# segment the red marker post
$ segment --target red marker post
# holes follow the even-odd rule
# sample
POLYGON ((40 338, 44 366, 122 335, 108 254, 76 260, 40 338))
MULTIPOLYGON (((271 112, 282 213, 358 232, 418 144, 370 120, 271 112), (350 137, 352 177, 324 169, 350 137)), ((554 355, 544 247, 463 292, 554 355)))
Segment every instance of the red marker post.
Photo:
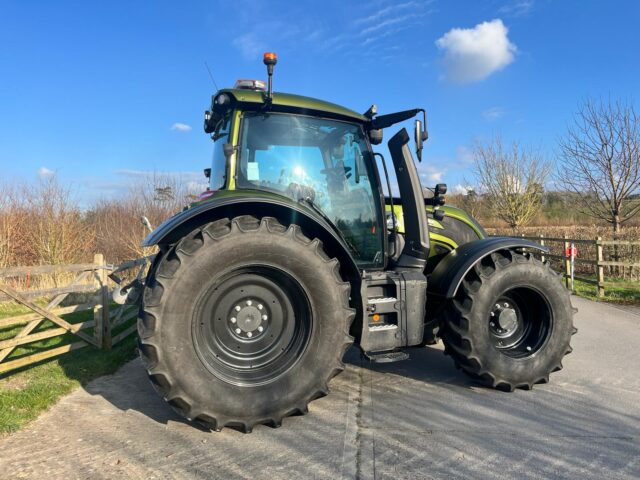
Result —
POLYGON ((572 241, 565 249, 565 256, 570 259, 570 287, 572 292, 574 289, 574 271, 575 259, 578 254, 577 248, 572 241))

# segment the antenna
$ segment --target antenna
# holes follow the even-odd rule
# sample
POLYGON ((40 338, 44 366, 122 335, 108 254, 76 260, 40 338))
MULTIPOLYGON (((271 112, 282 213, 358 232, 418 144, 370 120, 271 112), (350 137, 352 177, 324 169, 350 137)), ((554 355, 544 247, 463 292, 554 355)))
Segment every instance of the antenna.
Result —
POLYGON ((211 71, 206 61, 204 63, 206 68, 208 72, 212 82, 216 89, 216 90, 220 90, 219 89, 216 82, 215 81, 211 71))

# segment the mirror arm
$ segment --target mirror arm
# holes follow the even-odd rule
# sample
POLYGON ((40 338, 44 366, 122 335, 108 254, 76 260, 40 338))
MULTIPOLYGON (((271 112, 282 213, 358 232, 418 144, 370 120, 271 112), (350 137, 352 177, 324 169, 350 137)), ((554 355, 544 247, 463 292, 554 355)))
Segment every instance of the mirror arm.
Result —
POLYGON ((427 122, 425 109, 420 109, 418 110, 422 112, 423 118, 423 123, 422 140, 425 141, 428 139, 427 122))

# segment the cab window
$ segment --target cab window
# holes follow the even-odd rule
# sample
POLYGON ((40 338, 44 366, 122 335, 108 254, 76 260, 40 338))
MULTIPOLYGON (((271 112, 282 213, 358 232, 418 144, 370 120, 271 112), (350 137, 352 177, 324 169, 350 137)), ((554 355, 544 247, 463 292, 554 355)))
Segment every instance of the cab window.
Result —
POLYGON ((357 262, 363 265, 381 265, 383 258, 382 251, 382 230, 378 186, 365 136, 361 125, 313 117, 274 113, 245 114, 242 123, 240 158, 237 182, 239 187, 273 191, 303 203, 312 203, 314 208, 321 210, 339 230, 354 255, 357 262))

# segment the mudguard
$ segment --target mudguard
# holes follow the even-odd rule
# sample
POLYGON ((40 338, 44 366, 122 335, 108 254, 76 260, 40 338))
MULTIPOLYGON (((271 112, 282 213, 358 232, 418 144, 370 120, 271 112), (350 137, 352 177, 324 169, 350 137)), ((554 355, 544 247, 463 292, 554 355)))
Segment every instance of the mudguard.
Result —
POLYGON ((549 249, 532 241, 510 237, 491 237, 463 244, 445 256, 434 269, 428 280, 428 294, 446 298, 453 298, 465 276, 476 263, 486 256, 498 250, 503 250, 527 248, 545 252, 549 249))
POLYGON ((193 205, 166 220, 145 238, 141 246, 145 247, 162 244, 174 244, 191 231, 204 224, 221 218, 231 218, 242 215, 269 216, 275 217, 284 225, 296 224, 302 228, 306 235, 320 239, 323 243, 326 253, 331 256, 339 259, 343 272, 349 276, 359 278, 358 267, 349 249, 322 217, 301 204, 277 195, 255 191, 233 190, 235 191, 220 191, 210 199, 193 205))

